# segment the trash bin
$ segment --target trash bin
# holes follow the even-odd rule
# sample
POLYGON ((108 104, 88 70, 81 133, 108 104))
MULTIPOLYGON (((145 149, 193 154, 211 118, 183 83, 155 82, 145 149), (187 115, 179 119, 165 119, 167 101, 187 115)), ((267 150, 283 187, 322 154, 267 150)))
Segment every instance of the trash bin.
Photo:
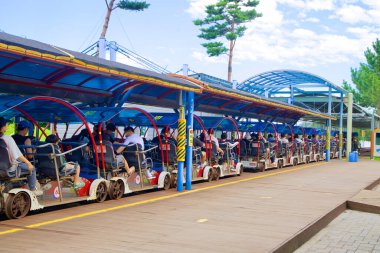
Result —
POLYGON ((352 151, 354 152, 350 152, 349 155, 349 162, 358 162, 358 152, 356 151, 352 151))

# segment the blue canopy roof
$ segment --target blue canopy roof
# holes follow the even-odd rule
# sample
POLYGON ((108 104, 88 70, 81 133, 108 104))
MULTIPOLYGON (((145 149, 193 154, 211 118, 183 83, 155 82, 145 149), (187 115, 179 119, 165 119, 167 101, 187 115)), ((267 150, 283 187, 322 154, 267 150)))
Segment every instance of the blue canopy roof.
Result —
POLYGON ((263 122, 240 122, 239 124, 239 128, 241 131, 254 132, 268 132, 272 133, 277 132, 276 126, 274 124, 263 122), (241 130, 240 128, 241 126, 241 130))
POLYGON ((308 128, 304 128, 305 134, 311 135, 316 134, 317 130, 314 128, 306 127, 308 128))
POLYGON ((135 88, 142 90, 148 89, 163 98, 170 95, 174 97, 176 92, 182 90, 201 91, 201 87, 188 81, 162 74, 87 55, 36 41, 23 38, 0 32, 0 75, 1 92, 18 93, 21 86, 24 94, 33 95, 43 95, 54 96, 81 102, 97 104, 114 104, 121 101, 126 92, 135 88))
POLYGON ((237 131, 236 126, 237 128, 237 124, 236 122, 233 118, 227 117, 217 117, 205 116, 201 116, 200 118, 202 121, 206 130, 213 128, 214 130, 227 131, 237 131))
POLYGON ((290 125, 286 124, 276 124, 276 128, 278 133, 285 134, 291 134, 292 132, 292 127, 290 125))
POLYGON ((110 121, 116 125, 121 126, 129 126, 127 125, 136 126, 152 126, 152 122, 150 119, 154 120, 154 116, 142 110, 133 108, 128 108, 122 107, 124 108, 114 107, 97 107, 93 108, 82 109, 87 121, 96 124, 101 122, 105 122, 110 121))
POLYGON ((297 126, 293 126, 293 133, 296 134, 303 135, 304 132, 303 127, 297 126))
MULTIPOLYGON (((171 128, 177 128, 179 115, 178 113, 160 113, 156 112, 151 114, 153 116, 156 123, 157 127, 163 127, 168 126, 171 128)), ((203 130, 203 122, 201 118, 194 114, 193 129, 198 130, 203 130), (198 120, 196 119, 197 117, 198 119, 198 120)))
POLYGON ((82 122, 81 116, 83 119, 84 117, 83 113, 79 109, 63 100, 55 98, 47 97, 39 96, 41 97, 31 97, 9 96, 0 96, 0 116, 5 118, 10 119, 14 117, 22 117, 28 120, 32 119, 40 122, 61 123, 75 123, 82 122))
POLYGON ((240 118, 245 117, 268 121, 279 121, 294 124, 303 116, 308 115, 318 118, 335 118, 292 105, 266 98, 243 91, 229 88, 219 84, 200 83, 193 79, 161 74, 90 56, 84 54, 0 32, 0 93, 16 94, 53 96, 68 100, 86 106, 122 106, 125 102, 171 108, 178 108, 178 101, 179 93, 183 91, 195 91, 195 106, 198 111, 208 112, 240 118))
POLYGON ((262 73, 252 77, 244 81, 238 85, 238 89, 263 96, 264 96, 267 92, 268 96, 276 94, 288 94, 291 86, 298 92, 307 94, 311 92, 316 93, 327 93, 330 86, 332 89, 332 93, 348 93, 344 89, 323 78, 313 74, 301 71, 293 70, 276 70, 272 71, 262 73))

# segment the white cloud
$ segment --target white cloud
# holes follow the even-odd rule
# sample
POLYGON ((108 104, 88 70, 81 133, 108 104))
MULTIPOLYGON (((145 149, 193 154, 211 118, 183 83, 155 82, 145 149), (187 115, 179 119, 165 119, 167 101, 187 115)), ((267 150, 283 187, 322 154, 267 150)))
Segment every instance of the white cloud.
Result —
POLYGON ((186 11, 190 14, 192 18, 201 18, 205 16, 205 7, 208 5, 213 4, 217 2, 217 0, 189 0, 189 7, 186 11))
POLYGON ((362 0, 362 2, 371 8, 376 10, 380 10, 380 1, 378 0, 362 0))
POLYGON ((335 17, 339 19, 340 21, 353 24, 355 23, 364 22, 369 22, 371 18, 367 15, 366 10, 359 6, 353 5, 346 5, 336 11, 336 15, 332 15, 331 17, 333 18, 335 17))
POLYGON ((212 63, 225 63, 225 59, 222 59, 226 56, 214 57, 209 57, 205 52, 193 51, 192 53, 192 57, 197 60, 201 62, 212 63))
POLYGON ((306 19, 304 20, 311 23, 318 23, 321 21, 319 19, 314 17, 311 17, 306 19))
POLYGON ((333 10, 335 7, 334 0, 277 0, 277 2, 281 4, 285 4, 289 6, 305 10, 317 11, 326 10, 333 10))
MULTIPOLYGON (((246 34, 243 38, 239 38, 236 45, 234 61, 252 62, 253 65, 263 61, 284 64, 289 67, 299 67, 303 68, 333 64, 353 63, 359 59, 363 59, 363 52, 375 40, 379 33, 378 19, 374 19, 380 9, 380 0, 362 0, 364 4, 373 8, 370 9, 358 6, 356 0, 262 0, 257 9, 263 13, 263 17, 259 18, 248 24, 246 34), (327 20, 316 15, 316 11, 322 11, 326 15, 333 15, 342 22, 331 23, 331 19, 327 20), (346 27, 346 23, 354 24, 358 22, 369 22, 368 27, 346 27), (298 13, 298 19, 289 16, 287 10, 291 10, 295 8, 298 13), (310 22, 319 24, 310 27, 310 22), (309 11, 314 11, 312 17, 309 11)), ((193 57, 203 62, 225 62, 225 58, 210 58, 199 50, 193 53, 193 57)), ((188 11, 193 14, 201 15, 194 6, 206 5, 203 0, 190 0, 191 5, 188 11)))
POLYGON ((380 19, 380 0, 362 0, 362 5, 360 6, 358 2, 343 2, 341 6, 337 9, 335 14, 330 16, 332 18, 336 18, 343 22, 353 24, 362 22, 365 23, 373 23, 377 24, 380 19))

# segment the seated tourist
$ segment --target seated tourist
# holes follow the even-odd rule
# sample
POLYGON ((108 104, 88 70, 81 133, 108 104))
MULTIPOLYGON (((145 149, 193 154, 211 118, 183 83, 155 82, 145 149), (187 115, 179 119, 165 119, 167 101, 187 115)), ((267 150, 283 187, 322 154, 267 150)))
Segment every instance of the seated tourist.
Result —
POLYGON ((28 185, 30 190, 36 195, 42 195, 42 191, 37 189, 37 180, 35 167, 31 163, 28 159, 23 156, 20 150, 12 137, 4 134, 7 130, 7 120, 0 116, 0 137, 5 143, 8 149, 9 159, 12 166, 11 170, 14 168, 14 171, 10 171, 10 173, 16 173, 16 169, 17 169, 23 172, 28 172, 31 174, 27 177, 28 179, 28 185))
MULTIPOLYGON (((30 146, 32 145, 31 140, 32 139, 28 136, 27 135, 29 131, 29 128, 30 124, 26 121, 22 121, 17 124, 16 132, 12 137, 18 146, 30 146)), ((26 157, 30 160, 34 159, 33 158, 33 152, 32 148, 25 148, 26 157)))
MULTIPOLYGON (((72 180, 73 180, 73 186, 75 189, 79 189, 85 185, 83 181, 81 179, 79 175, 80 175, 80 165, 76 162, 68 162, 66 161, 64 156, 59 156, 57 159, 58 166, 59 171, 64 173, 66 171, 70 171, 74 173, 75 173, 72 180)), ((48 143, 54 144, 54 148, 56 153, 58 154, 62 153, 58 145, 60 141, 60 140, 56 135, 52 134, 52 135, 47 136, 46 141, 48 143)), ((55 174, 55 171, 52 173, 55 174)))

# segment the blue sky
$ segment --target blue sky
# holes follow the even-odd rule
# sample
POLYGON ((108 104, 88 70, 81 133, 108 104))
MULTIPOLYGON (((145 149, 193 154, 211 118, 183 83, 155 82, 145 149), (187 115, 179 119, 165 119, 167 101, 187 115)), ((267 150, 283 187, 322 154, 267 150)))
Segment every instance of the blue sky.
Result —
MULTIPOLYGON (((236 47, 232 77, 240 82, 256 74, 277 69, 295 69, 309 72, 323 77, 339 86, 344 78, 350 81, 350 67, 356 67, 364 60, 363 53, 380 34, 380 0, 261 0, 258 10, 263 13, 263 17, 250 23, 245 37, 238 40, 236 47)), ((223 78, 227 77, 227 57, 209 58, 200 44, 203 41, 197 38, 198 28, 193 25, 192 20, 204 16, 204 6, 216 0, 147 0, 151 5, 149 9, 140 13, 117 10, 112 14, 107 39, 118 43, 175 72, 185 63, 189 64, 190 69, 223 78)), ((3 2, 0 11, 0 30, 15 35, 37 40, 72 50, 81 51, 97 40, 100 34, 106 10, 104 0, 38 0, 14 0, 3 2)), ((126 61, 120 56, 119 61, 126 61)))

